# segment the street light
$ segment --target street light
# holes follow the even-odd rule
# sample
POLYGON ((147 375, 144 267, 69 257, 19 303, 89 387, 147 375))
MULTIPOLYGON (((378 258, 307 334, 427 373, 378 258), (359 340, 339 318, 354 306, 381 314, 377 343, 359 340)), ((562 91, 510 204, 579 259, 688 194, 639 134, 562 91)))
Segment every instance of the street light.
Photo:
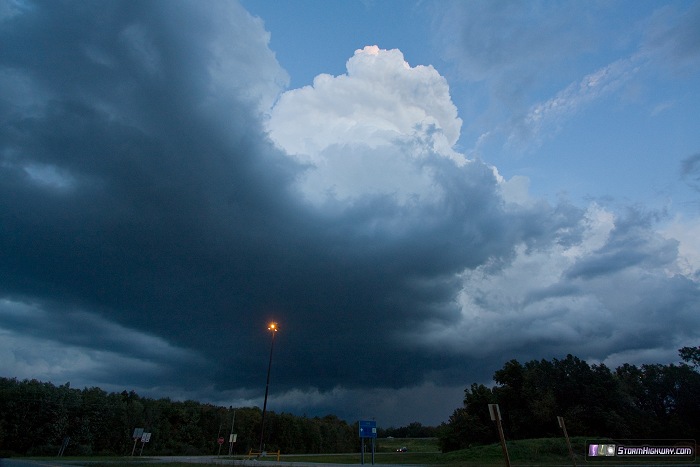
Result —
POLYGON ((259 451, 262 455, 263 449, 263 438, 266 409, 268 394, 269 390, 270 374, 272 359, 274 343, 274 339, 275 335, 278 330, 277 323, 271 322, 268 327, 272 334, 269 361, 267 375, 267 379, 266 386, 262 416, 261 424, 260 447, 259 451))

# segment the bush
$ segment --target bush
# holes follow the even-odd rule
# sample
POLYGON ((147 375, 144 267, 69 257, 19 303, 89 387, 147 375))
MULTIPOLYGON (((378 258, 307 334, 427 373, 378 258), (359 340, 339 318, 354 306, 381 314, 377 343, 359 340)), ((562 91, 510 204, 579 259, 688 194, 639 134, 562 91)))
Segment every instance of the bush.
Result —
POLYGON ((60 450, 60 446, 47 444, 46 445, 34 446, 30 448, 27 452, 27 456, 56 456, 60 450))

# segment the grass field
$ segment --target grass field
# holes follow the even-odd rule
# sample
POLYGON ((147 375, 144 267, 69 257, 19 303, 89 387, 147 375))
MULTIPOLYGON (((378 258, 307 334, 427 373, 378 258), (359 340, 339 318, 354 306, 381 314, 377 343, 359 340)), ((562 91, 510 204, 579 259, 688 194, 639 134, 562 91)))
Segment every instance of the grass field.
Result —
MULTIPOLYGON (((402 447, 408 448, 408 453, 419 452, 426 452, 439 453, 440 451, 437 438, 381 438, 376 440, 376 444, 375 449, 377 453, 386 452, 396 452, 396 450, 402 447)), ((369 446, 369 441, 365 443, 369 446)))
MULTIPOLYGON (((376 445, 375 464, 405 464, 472 467, 481 466, 504 466, 503 452, 500 444, 473 447, 468 449, 447 453, 441 453, 436 439, 378 439, 376 445), (396 448, 408 447, 408 452, 396 452, 396 448)), ((541 439, 535 440, 511 441, 507 443, 512 466, 537 465, 572 465, 564 439, 541 439)), ((339 463, 357 464, 360 460, 360 453, 350 455, 322 456, 282 456, 283 461, 304 463, 308 462, 339 463)), ((572 441, 578 452, 585 453, 585 438, 572 441)), ((585 464, 585 456, 577 456, 577 465, 585 464)), ((370 454, 365 454, 365 463, 370 464, 370 454)))
MULTIPOLYGON (((407 464, 429 466, 459 466, 463 467, 496 466, 505 466, 502 450, 500 444, 477 446, 467 449, 443 454, 439 451, 437 440, 432 438, 422 439, 389 439, 377 439, 375 447, 375 464, 407 464), (400 447, 406 447, 408 452, 395 452, 400 447)), ((573 466, 564 438, 537 439, 512 441, 506 442, 512 467, 537 466, 573 466)), ((60 464, 96 467, 107 467, 136 466, 134 464, 153 463, 159 467, 192 467, 191 463, 159 461, 155 459, 135 457, 137 458, 62 458, 60 464)), ((691 464, 654 461, 639 462, 639 460, 625 463, 608 459, 598 462, 587 461, 585 455, 587 437, 578 437, 571 440, 578 467, 586 465, 617 466, 639 466, 700 465, 697 459, 691 464)), ((282 455, 280 464, 288 463, 301 464, 360 464, 361 457, 359 452, 350 454, 306 455, 282 455)), ((223 465, 234 459, 246 459, 239 456, 234 457, 222 456, 206 460, 199 459, 199 465, 223 465)), ((276 455, 263 458, 257 460, 260 466, 276 464, 276 455)), ((366 452, 364 464, 371 465, 371 452, 366 452)), ((55 457, 50 465, 57 465, 55 457)), ((370 443, 366 442, 368 449, 370 443)))

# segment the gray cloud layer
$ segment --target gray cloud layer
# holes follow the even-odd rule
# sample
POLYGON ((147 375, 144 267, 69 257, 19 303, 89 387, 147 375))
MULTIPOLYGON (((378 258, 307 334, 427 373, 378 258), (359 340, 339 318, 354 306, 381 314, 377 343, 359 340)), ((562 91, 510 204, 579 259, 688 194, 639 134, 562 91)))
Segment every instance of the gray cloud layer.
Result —
MULTIPOLYGON (((352 418, 367 410, 391 416, 397 394, 409 401, 486 378, 508 358, 550 356, 547 352, 576 351, 597 359, 636 349, 668 348, 698 336, 692 325, 655 327, 677 315, 698 325, 690 310, 700 302, 697 282, 673 271, 678 243, 655 233, 648 215, 622 217, 589 248, 586 242, 599 230, 589 211, 563 202, 555 206, 527 199, 510 202, 503 195, 506 184, 492 167, 475 160, 460 166, 425 147, 426 158, 412 162, 428 173, 439 196, 407 202, 384 192, 370 192, 313 206, 300 194, 298 183, 316 168, 299 164, 273 145, 263 129, 264 116, 288 79, 269 49, 263 24, 232 2, 150 2, 20 2, 0 9, 0 122, 0 327, 5 337, 3 374, 10 377, 44 367, 42 375, 116 388, 129 387, 170 397, 181 395, 219 401, 259 401, 270 340, 264 329, 269 318, 280 322, 274 365, 273 410, 328 411, 352 418), (598 313, 616 335, 615 319, 634 320, 643 313, 649 323, 637 323, 636 341, 612 339, 587 344, 595 328, 557 335, 554 330, 586 319, 589 312, 598 313), (623 290, 642 277, 646 295, 633 297, 623 290), (554 312, 532 306, 557 299, 554 312), (541 266, 527 271, 521 262, 537 258, 541 266), (594 311, 579 308, 581 299, 598 305, 594 311), (369 406, 359 410, 363 393, 371 395, 369 406), (553 332, 544 338, 529 326, 553 332), (622 283, 617 298, 609 284, 622 283), (501 283, 510 273, 519 281, 501 283), (564 251, 572 261, 556 261, 564 251)), ((433 423, 461 402, 442 401, 437 415, 421 404, 410 415, 433 423)), ((372 153, 360 144, 337 151, 372 153)))

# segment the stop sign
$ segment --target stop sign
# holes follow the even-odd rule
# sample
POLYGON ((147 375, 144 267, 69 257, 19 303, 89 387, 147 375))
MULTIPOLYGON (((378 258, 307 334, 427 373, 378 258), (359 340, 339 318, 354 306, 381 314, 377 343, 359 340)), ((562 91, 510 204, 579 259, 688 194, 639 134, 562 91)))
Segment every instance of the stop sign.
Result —
POLYGON ((224 443, 224 439, 223 437, 219 437, 218 440, 218 444, 221 445, 224 443))

